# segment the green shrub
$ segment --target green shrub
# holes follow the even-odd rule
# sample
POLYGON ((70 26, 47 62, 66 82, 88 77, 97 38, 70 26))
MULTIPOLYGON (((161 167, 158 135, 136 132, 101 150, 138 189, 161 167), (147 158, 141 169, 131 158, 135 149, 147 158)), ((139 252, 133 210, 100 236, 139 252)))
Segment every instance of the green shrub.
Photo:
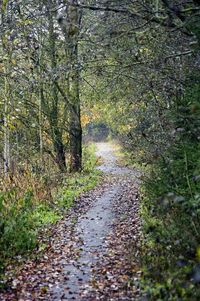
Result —
POLYGON ((162 155, 151 167, 150 175, 143 185, 143 197, 141 213, 144 221, 143 227, 144 235, 144 243, 143 248, 144 254, 142 261, 144 274, 143 281, 143 288, 147 295, 149 300, 160 300, 173 301, 177 300, 186 301, 190 300, 195 301, 200 300, 200 258, 199 254, 200 238, 200 159, 200 145, 199 141, 200 123, 200 105, 199 101, 200 89, 195 82, 187 91, 184 98, 179 100, 171 113, 169 117, 175 128, 173 142, 170 146, 162 155))
MULTIPOLYGON (((75 198, 79 196, 82 192, 89 190, 95 187, 100 177, 100 173, 95 168, 96 161, 94 145, 90 145, 84 148, 83 153, 83 157, 84 167, 82 173, 72 174, 68 174, 57 182, 57 178, 54 179, 58 186, 52 198, 43 200, 37 199, 36 200, 35 195, 40 195, 40 191, 35 191, 38 193, 34 195, 32 188, 28 189, 22 193, 20 188, 11 189, 7 192, 0 192, 0 285, 3 278, 3 273, 6 265, 14 260, 17 261, 17 257, 19 256, 28 255, 37 245, 41 250, 41 246, 38 246, 38 233, 42 227, 49 225, 58 221, 62 216, 64 211, 71 207, 75 198)), ((46 181, 46 190, 49 190, 49 181, 46 181)), ((45 189, 45 182, 43 186, 38 185, 39 189, 45 189)), ((41 196, 45 195, 43 190, 41 196)), ((43 174, 43 179, 46 177, 43 174)))
POLYGON ((83 171, 87 173, 88 172, 93 172, 96 166, 97 159, 95 155, 95 151, 96 149, 95 144, 90 144, 88 145, 83 147, 83 171))

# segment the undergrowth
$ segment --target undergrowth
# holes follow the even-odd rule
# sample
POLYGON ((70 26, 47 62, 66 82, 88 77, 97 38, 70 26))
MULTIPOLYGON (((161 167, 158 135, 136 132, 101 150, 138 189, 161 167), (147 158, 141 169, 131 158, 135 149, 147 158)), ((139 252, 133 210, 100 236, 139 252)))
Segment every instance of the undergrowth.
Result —
POLYGON ((141 214, 143 238, 141 260, 142 277, 141 288, 145 300, 152 301, 200 301, 200 134, 200 97, 199 75, 193 73, 186 81, 186 89, 185 94, 175 99, 172 107, 162 112, 162 121, 164 119, 163 134, 159 136, 159 132, 154 131, 159 127, 152 122, 151 126, 147 127, 145 133, 142 126, 143 135, 139 133, 140 125, 131 131, 131 140, 126 141, 124 154, 121 158, 122 163, 136 168, 140 167, 142 184, 140 188, 141 192, 141 214))
POLYGON ((100 177, 100 173, 95 168, 96 161, 94 145, 89 145, 83 149, 83 160, 84 164, 82 173, 70 174, 59 174, 55 175, 43 174, 33 174, 27 171, 25 177, 21 177, 17 176, 17 179, 12 178, 12 182, 6 183, 0 194, 0 288, 4 283, 4 273, 6 266, 21 257, 30 254, 33 249, 39 246, 38 236, 42 227, 47 227, 61 219, 65 211, 73 205, 73 200, 83 192, 91 189, 95 187, 100 177))
POLYGON ((199 115, 200 111, 199 100, 199 85, 194 84, 193 87, 177 105, 169 117, 174 125, 174 142, 150 168, 149 176, 146 175, 142 188, 142 200, 141 215, 143 222, 143 231, 144 235, 142 261, 143 277, 142 286, 145 294, 148 300, 185 301, 196 301, 200 300, 200 192, 200 163, 199 159, 200 149, 199 138, 200 122, 199 115))

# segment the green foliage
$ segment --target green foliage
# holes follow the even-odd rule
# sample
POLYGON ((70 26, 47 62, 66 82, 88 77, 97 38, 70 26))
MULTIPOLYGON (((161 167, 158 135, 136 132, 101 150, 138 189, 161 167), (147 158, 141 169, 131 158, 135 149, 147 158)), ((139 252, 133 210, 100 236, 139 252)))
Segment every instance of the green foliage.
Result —
POLYGON ((34 220, 32 217, 32 213, 34 210, 33 200, 31 191, 26 192, 23 197, 17 199, 15 195, 15 191, 14 190, 7 193, 1 193, 0 198, 0 256, 0 275, 2 271, 4 266, 4 264, 8 258, 11 258, 17 255, 21 255, 28 251, 32 250, 36 245, 36 233, 34 225, 34 220))
POLYGON ((199 177, 200 173, 200 165, 199 156, 200 152, 199 133, 200 127, 199 102, 200 90, 197 84, 198 78, 189 81, 190 85, 186 91, 185 96, 178 100, 169 117, 174 126, 173 137, 173 143, 152 166, 150 176, 146 181, 143 187, 143 202, 141 214, 144 220, 143 228, 145 235, 143 250, 144 288, 149 300, 199 300, 200 296, 200 274, 199 263, 200 259, 198 253, 200 242, 200 197, 199 193, 200 187, 199 177))
POLYGON ((101 173, 95 169, 97 161, 97 159, 95 155, 95 146, 93 143, 83 147, 83 169, 82 173, 78 173, 63 180, 63 188, 61 188, 61 190, 58 194, 57 199, 56 201, 60 208, 61 207, 68 208, 72 205, 74 198, 75 198, 83 192, 86 191, 90 190, 96 186, 98 181, 100 178, 101 173))
POLYGON ((95 170, 97 159, 95 155, 95 149, 96 151, 95 144, 91 143, 86 146, 84 146, 82 152, 83 150, 83 172, 85 173, 94 172, 95 170))
POLYGON ((3 0, 2 3, 2 8, 1 6, 2 13, 5 13, 6 7, 8 3, 8 0, 3 0))
MULTIPOLYGON (((35 247, 39 247, 41 251, 38 239, 38 234, 41 228, 48 226, 58 221, 62 216, 63 212, 72 206, 75 198, 79 196, 83 192, 89 190, 95 187, 100 177, 100 173, 95 170, 96 159, 95 154, 95 149, 94 144, 84 148, 84 169, 82 173, 65 175, 61 184, 58 180, 59 190, 51 200, 45 200, 35 199, 33 192, 30 188, 19 197, 19 188, 12 189, 8 192, 1 192, 0 195, 0 286, 3 279, 3 273, 6 265, 13 260, 17 261, 18 256, 28 255, 35 247)), ((46 189, 49 189, 49 180, 46 183, 46 189)))
POLYGON ((100 174, 97 172, 95 172, 91 174, 87 174, 81 173, 83 174, 77 174, 70 178, 64 180, 64 185, 61 189, 57 196, 56 203, 59 207, 65 210, 67 208, 71 207, 75 198, 79 196, 80 194, 93 188, 97 185, 97 183, 100 174))
POLYGON ((58 221, 62 216, 58 209, 55 207, 51 208, 53 207, 49 204, 50 205, 44 204, 39 204, 34 212, 32 212, 32 213, 33 220, 35 221, 35 225, 38 227, 42 227, 43 225, 47 225, 52 224, 58 221))

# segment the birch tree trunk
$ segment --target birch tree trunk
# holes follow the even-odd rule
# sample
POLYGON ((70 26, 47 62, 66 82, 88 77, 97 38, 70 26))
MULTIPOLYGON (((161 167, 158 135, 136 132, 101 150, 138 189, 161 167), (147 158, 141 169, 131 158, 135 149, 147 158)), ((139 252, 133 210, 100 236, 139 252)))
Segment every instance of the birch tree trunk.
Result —
MULTIPOLYGON (((10 71, 11 51, 10 47, 9 46, 7 35, 4 33, 2 36, 2 46, 3 52, 4 72, 4 104, 3 121, 4 129, 3 127, 4 137, 4 149, 3 153, 4 163, 4 172, 6 176, 9 173, 11 165, 10 152, 10 139, 9 120, 10 116, 9 115, 10 112, 9 107, 11 102, 10 85, 9 81, 10 71)), ((1 18, 2 20, 2 24, 4 24, 6 16, 5 15, 5 10, 2 14, 1 18)))
POLYGON ((11 162, 10 161, 10 135, 8 121, 8 107, 9 103, 8 98, 8 94, 9 90, 8 85, 7 78, 5 78, 5 88, 4 105, 4 172, 6 176, 9 173, 10 169, 11 162))
POLYGON ((43 142, 42 127, 43 118, 42 117, 42 106, 43 92, 42 83, 41 86, 40 90, 39 103, 39 135, 40 151, 40 161, 42 165, 43 159, 43 142))
POLYGON ((38 111, 39 129, 39 139, 40 147, 39 145, 40 153, 40 161, 42 167, 43 161, 43 115, 42 111, 44 100, 44 94, 43 83, 42 74, 42 70, 41 66, 43 57, 42 52, 42 50, 40 50, 39 53, 39 86, 40 84, 39 92, 39 96, 38 111))

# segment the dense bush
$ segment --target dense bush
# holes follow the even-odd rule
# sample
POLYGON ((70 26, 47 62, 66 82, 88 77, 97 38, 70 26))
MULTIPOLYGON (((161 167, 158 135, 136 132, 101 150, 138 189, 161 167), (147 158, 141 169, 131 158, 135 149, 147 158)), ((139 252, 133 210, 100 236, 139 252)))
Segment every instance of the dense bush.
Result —
POLYGON ((194 78, 190 81, 190 85, 183 98, 179 99, 168 117, 173 125, 174 129, 171 135, 173 136, 172 143, 168 149, 151 166, 150 176, 145 182, 143 186, 143 203, 141 212, 144 219, 144 229, 145 237, 143 249, 144 253, 143 259, 144 277, 144 288, 150 300, 199 300, 200 296, 200 220, 200 163, 199 159, 200 149, 200 113, 200 104, 199 102, 200 90, 198 83, 199 78, 194 78))

